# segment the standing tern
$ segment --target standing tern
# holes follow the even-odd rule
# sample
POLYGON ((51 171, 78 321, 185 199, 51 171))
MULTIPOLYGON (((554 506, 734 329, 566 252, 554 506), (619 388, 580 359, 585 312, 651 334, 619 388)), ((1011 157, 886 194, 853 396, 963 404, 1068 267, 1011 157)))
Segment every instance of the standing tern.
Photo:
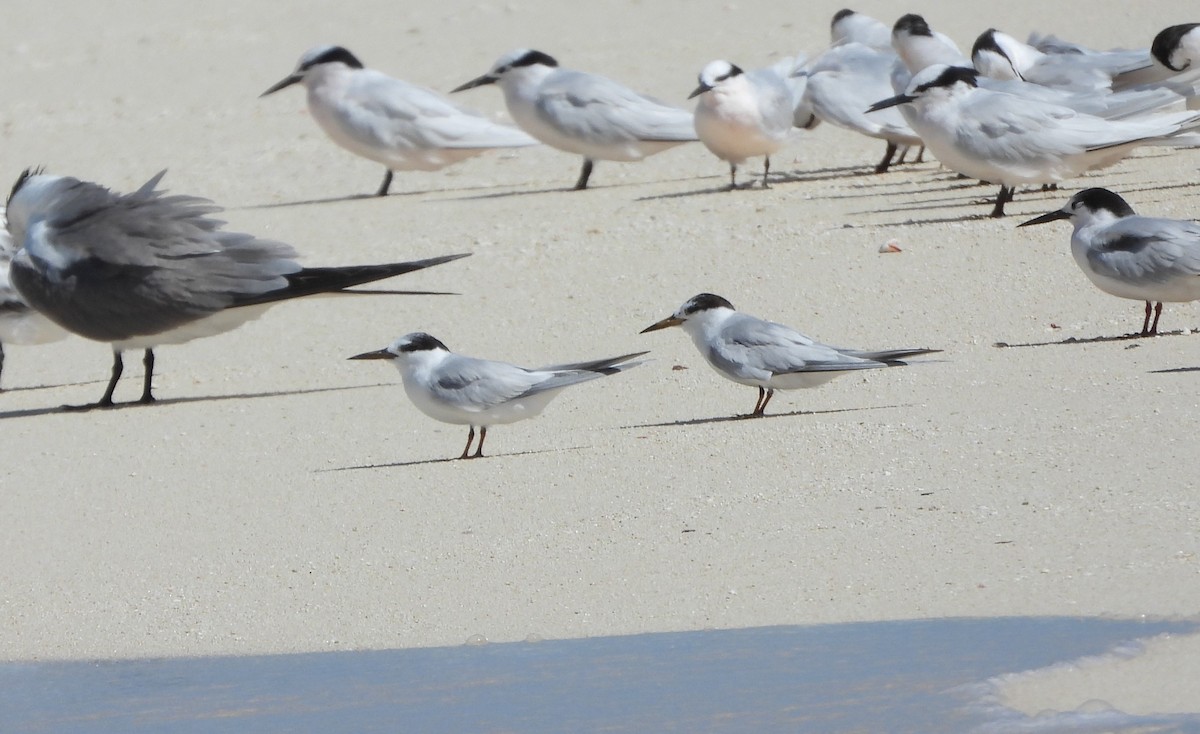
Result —
MULTIPOLYGON (((67 332, 45 316, 31 307, 12 285, 10 277, 10 265, 13 255, 12 243, 6 227, 0 227, 0 375, 2 375, 5 357, 4 344, 29 345, 45 344, 65 338, 67 332)), ((0 208, 0 220, 4 211, 0 208)))
POLYGON ((301 268, 291 245, 220 229, 224 223, 209 216, 222 210, 207 200, 190 196, 167 196, 155 188, 166 171, 155 176, 134 193, 120 195, 94 183, 27 170, 17 180, 7 201, 7 229, 18 248, 10 266, 13 285, 28 303, 62 327, 85 338, 111 343, 114 355, 111 378, 102 399, 92 407, 111 407, 114 390, 123 370, 122 351, 143 348, 145 370, 141 403, 150 403, 155 347, 225 332, 255 318, 277 302, 304 296, 347 291, 350 287, 437 265, 467 256, 459 254, 409 262, 349 267, 301 268))
POLYGON ((911 107, 910 123, 934 155, 952 171, 1001 185, 991 217, 1001 217, 1016 185, 1057 183, 1093 169, 1111 166, 1124 158, 1136 147, 1150 145, 1185 147, 1200 144, 1196 136, 1175 136, 1200 126, 1200 112, 1178 112, 1111 120, 1081 113, 1065 107, 979 87, 977 70, 936 64, 915 75, 905 93, 873 104, 871 112, 902 104, 911 107))
POLYGON ((758 398, 750 417, 762 416, 775 391, 817 387, 853 371, 906 365, 902 358, 939 352, 934 349, 902 349, 878 351, 861 351, 824 345, 789 327, 737 312, 729 301, 718 295, 702 293, 688 300, 672 315, 641 330, 645 333, 679 325, 691 336, 696 347, 712 368, 725 378, 737 383, 758 388, 758 398))
POLYGON ((547 145, 585 157, 575 190, 586 189, 595 160, 636 161, 680 144, 697 140, 692 115, 689 111, 659 103, 603 76, 561 68, 553 57, 539 51, 518 49, 499 58, 489 72, 459 86, 452 93, 497 83, 502 89, 510 115, 523 130, 547 145))
POLYGON ((878 50, 858 42, 844 42, 823 52, 809 67, 804 99, 818 119, 886 142, 885 156, 874 169, 877 174, 888 170, 898 149, 921 145, 921 140, 896 109, 867 114, 867 107, 875 101, 894 94, 889 80, 897 59, 895 52, 878 50))
POLYGON ((496 148, 511 148, 538 145, 537 141, 516 128, 496 123, 481 115, 458 106, 432 90, 405 82, 364 66, 351 52, 340 46, 323 45, 310 49, 301 58, 294 72, 262 93, 263 97, 298 83, 306 88, 308 110, 318 124, 336 144, 356 154, 386 166, 385 176, 376 196, 387 195, 395 170, 436 170, 496 148))
POLYGON ((1138 216, 1122 197, 1104 188, 1089 188, 1074 195, 1063 208, 1023 222, 1020 227, 1067 219, 1072 222, 1071 251, 1078 266, 1098 289, 1115 296, 1145 302, 1145 313, 1141 336, 1155 335, 1164 302, 1187 302, 1200 300, 1200 222, 1138 216))
POLYGON ((699 75, 699 84, 688 99, 699 97, 694 116, 695 131, 703 144, 716 156, 730 164, 730 190, 736 189, 736 168, 749 157, 762 155, 764 159, 763 187, 767 189, 771 154, 784 145, 793 127, 793 101, 790 89, 782 77, 771 68, 747 72, 727 61, 717 60, 707 64, 699 75))
POLYGON ((419 410, 438 421, 469 426, 467 443, 459 459, 480 458, 489 427, 535 417, 566 387, 624 371, 644 363, 633 360, 648 353, 642 352, 586 362, 529 369, 503 362, 480 359, 452 353, 441 341, 426 333, 414 332, 401 337, 384 349, 359 354, 349 358, 355 360, 390 360, 400 372, 406 394, 419 410), (477 426, 480 430, 478 445, 474 454, 469 454, 477 426))

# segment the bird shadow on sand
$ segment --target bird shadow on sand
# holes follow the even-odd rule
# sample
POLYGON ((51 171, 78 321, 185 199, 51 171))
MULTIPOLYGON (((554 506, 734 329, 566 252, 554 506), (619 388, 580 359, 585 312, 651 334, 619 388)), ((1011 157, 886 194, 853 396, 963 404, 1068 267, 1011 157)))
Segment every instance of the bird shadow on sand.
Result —
POLYGON ((1024 343, 994 342, 993 346, 997 348, 1015 348, 1088 344, 1128 341, 1143 339, 1152 339, 1156 337, 1185 336, 1193 334, 1192 330, 1176 330, 1172 331, 1161 331, 1153 335, 1144 335, 1140 333, 1131 333, 1122 335, 1090 337, 1086 338, 1070 337, 1062 340, 1024 343))
MULTIPOLYGON (((459 194, 473 192, 494 192, 499 188, 505 188, 498 185, 478 185, 471 186, 402 190, 390 192, 382 197, 372 193, 353 194, 341 196, 282 202, 278 202, 227 208, 228 211, 249 210, 264 210, 315 205, 343 203, 355 201, 370 200, 385 201, 390 198, 429 196, 444 194, 459 194)), ((458 201, 465 199, 508 195, 513 192, 501 192, 472 197, 459 197, 447 200, 458 201)))
POLYGON ((106 384, 107 380, 92 380, 67 383, 49 384, 12 387, 0 389, 0 394, 9 393, 28 392, 67 387, 75 387, 106 384))
POLYGON ((262 392, 221 395, 198 396, 158 399, 149 404, 136 401, 119 402, 109 407, 102 407, 87 405, 67 405, 0 412, 0 420, 59 414, 83 414, 95 412, 108 412, 116 410, 147 408, 198 403, 291 396, 364 389, 387 386, 386 382, 374 384, 262 392))
POLYGON ((854 412, 890 409, 911 406, 903 405, 876 406, 809 411, 800 410, 781 413, 774 413, 756 416, 751 414, 743 414, 692 419, 657 423, 639 424, 619 427, 623 429, 630 429, 664 427, 682 427, 731 422, 753 422, 802 416, 815 416, 854 412))
POLYGON ((576 446, 574 447, 554 448, 496 454, 489 454, 479 458, 463 459, 456 457, 418 460, 380 464, 360 465, 312 470, 316 473, 324 473, 376 469, 398 468, 450 463, 465 461, 474 463, 480 459, 493 459, 531 455, 585 450, 590 447, 576 446))
POLYGON ((1185 373, 1200 372, 1200 367, 1194 366, 1192 367, 1183 367, 1154 370, 1149 371, 1149 374, 1166 374, 1185 373))

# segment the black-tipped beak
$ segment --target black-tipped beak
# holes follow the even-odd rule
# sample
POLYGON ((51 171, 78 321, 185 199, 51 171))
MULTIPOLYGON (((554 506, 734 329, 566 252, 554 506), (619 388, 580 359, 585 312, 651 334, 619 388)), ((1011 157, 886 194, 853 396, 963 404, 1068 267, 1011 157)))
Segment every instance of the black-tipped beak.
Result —
POLYGON ((278 82, 260 94, 260 98, 267 96, 292 85, 301 82, 303 78, 302 74, 293 73, 278 82))
POLYGON ((698 87, 690 93, 687 99, 691 99, 709 91, 714 87, 709 85, 702 82, 698 87))
POLYGON ((867 111, 868 113, 877 111, 891 107, 912 102, 916 98, 910 95, 902 94, 874 103, 867 111))
POLYGON ((1063 210, 1057 210, 1044 214, 1024 222, 1017 225, 1019 227, 1042 224, 1063 219, 1069 219, 1071 215, 1063 210))
POLYGON ((499 78, 489 73, 480 76, 457 87, 450 92, 456 93, 470 89, 496 83, 499 78))
POLYGON ((374 360, 395 359, 397 356, 386 349, 382 349, 363 353, 347 358, 351 360, 374 360))
POLYGON ((640 332, 642 334, 663 329, 681 324, 685 321, 674 316, 670 316, 655 323, 647 327, 640 332))

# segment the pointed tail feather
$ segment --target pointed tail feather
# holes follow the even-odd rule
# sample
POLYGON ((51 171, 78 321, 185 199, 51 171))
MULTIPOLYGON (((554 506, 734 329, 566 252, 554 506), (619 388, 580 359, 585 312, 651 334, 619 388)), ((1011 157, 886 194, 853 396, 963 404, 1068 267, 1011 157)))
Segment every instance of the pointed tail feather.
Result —
POLYGON ((903 366, 907 363, 902 361, 904 358, 928 354, 941 353, 941 349, 916 348, 902 349, 872 351, 842 350, 843 354, 884 363, 890 366, 903 366))
POLYGON ((578 363, 555 365, 539 368, 539 371, 565 371, 574 370, 598 372, 605 374, 613 374, 634 365, 621 365, 624 363, 649 353, 648 351, 643 351, 610 358, 601 359, 578 363))
POLYGON ((339 267, 306 268, 286 276, 288 283, 287 287, 238 301, 233 306, 256 305, 312 295, 342 291, 353 286, 364 284, 446 263, 469 256, 469 252, 414 261, 374 265, 339 267))

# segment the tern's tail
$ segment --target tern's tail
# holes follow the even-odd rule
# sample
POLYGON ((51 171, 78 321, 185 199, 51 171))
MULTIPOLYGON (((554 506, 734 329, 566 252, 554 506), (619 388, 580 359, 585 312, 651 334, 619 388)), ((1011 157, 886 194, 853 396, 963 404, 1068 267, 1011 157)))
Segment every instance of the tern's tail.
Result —
POLYGON ((939 353, 943 350, 922 348, 910 348, 879 351, 842 350, 844 354, 852 356, 884 363, 890 366, 903 366, 907 363, 902 361, 904 358, 928 354, 939 353))
POLYGON ((258 295, 250 296, 234 304, 238 307, 268 303, 300 297, 341 291, 359 285, 438 265, 469 256, 470 252, 413 261, 374 265, 339 267, 305 268, 295 273, 285 275, 289 284, 283 288, 258 295))
POLYGON ((613 374, 643 363, 640 361, 633 364, 629 361, 649 353, 644 351, 611 358, 601 359, 586 362, 556 365, 543 367, 538 371, 584 371, 595 372, 606 375, 613 374))

